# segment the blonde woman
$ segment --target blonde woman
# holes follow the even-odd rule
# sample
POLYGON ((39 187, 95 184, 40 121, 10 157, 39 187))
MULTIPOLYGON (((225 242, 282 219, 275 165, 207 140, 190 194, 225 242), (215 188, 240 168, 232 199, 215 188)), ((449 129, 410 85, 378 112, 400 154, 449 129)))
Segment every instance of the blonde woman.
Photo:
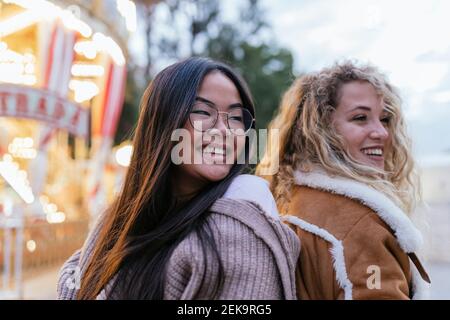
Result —
POLYGON ((422 236, 409 217, 414 209, 418 185, 399 96, 383 75, 371 66, 359 66, 352 62, 344 62, 316 73, 299 77, 286 93, 281 104, 279 113, 272 122, 269 129, 279 129, 279 141, 270 141, 265 155, 257 170, 257 174, 264 176, 272 166, 279 163, 279 171, 269 178, 271 188, 285 221, 293 227, 300 239, 302 248, 297 267, 297 294, 299 299, 406 299, 423 297, 429 278, 415 254, 421 245, 422 236))

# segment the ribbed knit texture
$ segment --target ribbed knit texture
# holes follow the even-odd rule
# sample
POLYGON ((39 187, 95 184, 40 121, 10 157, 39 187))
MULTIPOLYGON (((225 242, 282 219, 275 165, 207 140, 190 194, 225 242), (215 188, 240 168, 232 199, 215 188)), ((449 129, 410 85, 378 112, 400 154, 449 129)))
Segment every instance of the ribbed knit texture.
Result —
MULTIPOLYGON (((297 236, 293 231, 278 220, 267 215, 258 205, 247 201, 227 199, 221 198, 211 207, 208 222, 212 227, 213 235, 217 245, 224 270, 224 282, 217 299, 296 299, 295 280, 295 267, 300 248, 297 236)), ((218 275, 219 263, 210 251, 204 256, 197 234, 192 233, 181 242, 175 249, 169 261, 166 277, 164 299, 212 299, 213 284, 218 283, 218 275)), ((76 295, 76 290, 65 284, 70 283, 74 267, 79 264, 82 274, 97 234, 93 232, 88 239, 80 257, 80 252, 76 252, 62 267, 58 284, 58 299, 74 299, 76 295)), ((106 299, 114 278, 99 295, 96 299, 106 299)))

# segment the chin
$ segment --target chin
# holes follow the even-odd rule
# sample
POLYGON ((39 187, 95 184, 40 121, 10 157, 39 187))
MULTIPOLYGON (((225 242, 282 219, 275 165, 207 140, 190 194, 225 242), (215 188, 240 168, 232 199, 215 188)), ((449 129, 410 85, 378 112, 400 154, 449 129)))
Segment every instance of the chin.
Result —
POLYGON ((213 182, 219 181, 225 178, 229 173, 231 169, 231 166, 227 165, 208 165, 207 168, 201 168, 203 169, 201 173, 202 176, 206 179, 213 182))
POLYGON ((362 163, 365 165, 372 168, 380 170, 384 170, 384 165, 381 165, 376 163, 368 162, 364 162, 366 163, 362 163))

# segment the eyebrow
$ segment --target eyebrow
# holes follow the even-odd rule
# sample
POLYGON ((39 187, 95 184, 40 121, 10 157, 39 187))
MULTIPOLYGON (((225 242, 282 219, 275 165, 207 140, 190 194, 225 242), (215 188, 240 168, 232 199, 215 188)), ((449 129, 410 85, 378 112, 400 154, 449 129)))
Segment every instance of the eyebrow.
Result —
POLYGON ((359 109, 367 111, 371 111, 371 108, 367 106, 361 105, 359 105, 357 106, 351 110, 346 113, 349 113, 359 109))
MULTIPOLYGON (((360 109, 366 111, 371 111, 372 109, 370 107, 362 105, 359 105, 357 106, 351 110, 346 113, 349 113, 354 112, 356 110, 360 109)), ((385 108, 382 112, 383 117, 385 115, 389 115, 389 113, 385 108)))
MULTIPOLYGON (((213 102, 207 99, 200 96, 196 96, 195 100, 203 102, 211 106, 212 107, 217 108, 216 104, 213 102)), ((234 103, 230 105, 229 105, 227 109, 231 109, 241 107, 243 107, 244 106, 240 103, 234 103)))

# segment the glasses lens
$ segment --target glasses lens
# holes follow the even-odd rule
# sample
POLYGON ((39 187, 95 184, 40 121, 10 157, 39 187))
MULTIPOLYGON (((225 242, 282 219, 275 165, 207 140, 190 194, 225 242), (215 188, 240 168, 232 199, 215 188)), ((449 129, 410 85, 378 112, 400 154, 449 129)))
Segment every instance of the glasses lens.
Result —
POLYGON ((234 108, 228 112, 228 124, 231 131, 235 134, 244 134, 251 128, 253 121, 253 117, 249 110, 242 108, 234 108))
POLYGON ((204 132, 208 130, 213 127, 217 118, 217 110, 205 103, 201 102, 196 102, 194 105, 189 117, 191 124, 196 130, 204 132))

